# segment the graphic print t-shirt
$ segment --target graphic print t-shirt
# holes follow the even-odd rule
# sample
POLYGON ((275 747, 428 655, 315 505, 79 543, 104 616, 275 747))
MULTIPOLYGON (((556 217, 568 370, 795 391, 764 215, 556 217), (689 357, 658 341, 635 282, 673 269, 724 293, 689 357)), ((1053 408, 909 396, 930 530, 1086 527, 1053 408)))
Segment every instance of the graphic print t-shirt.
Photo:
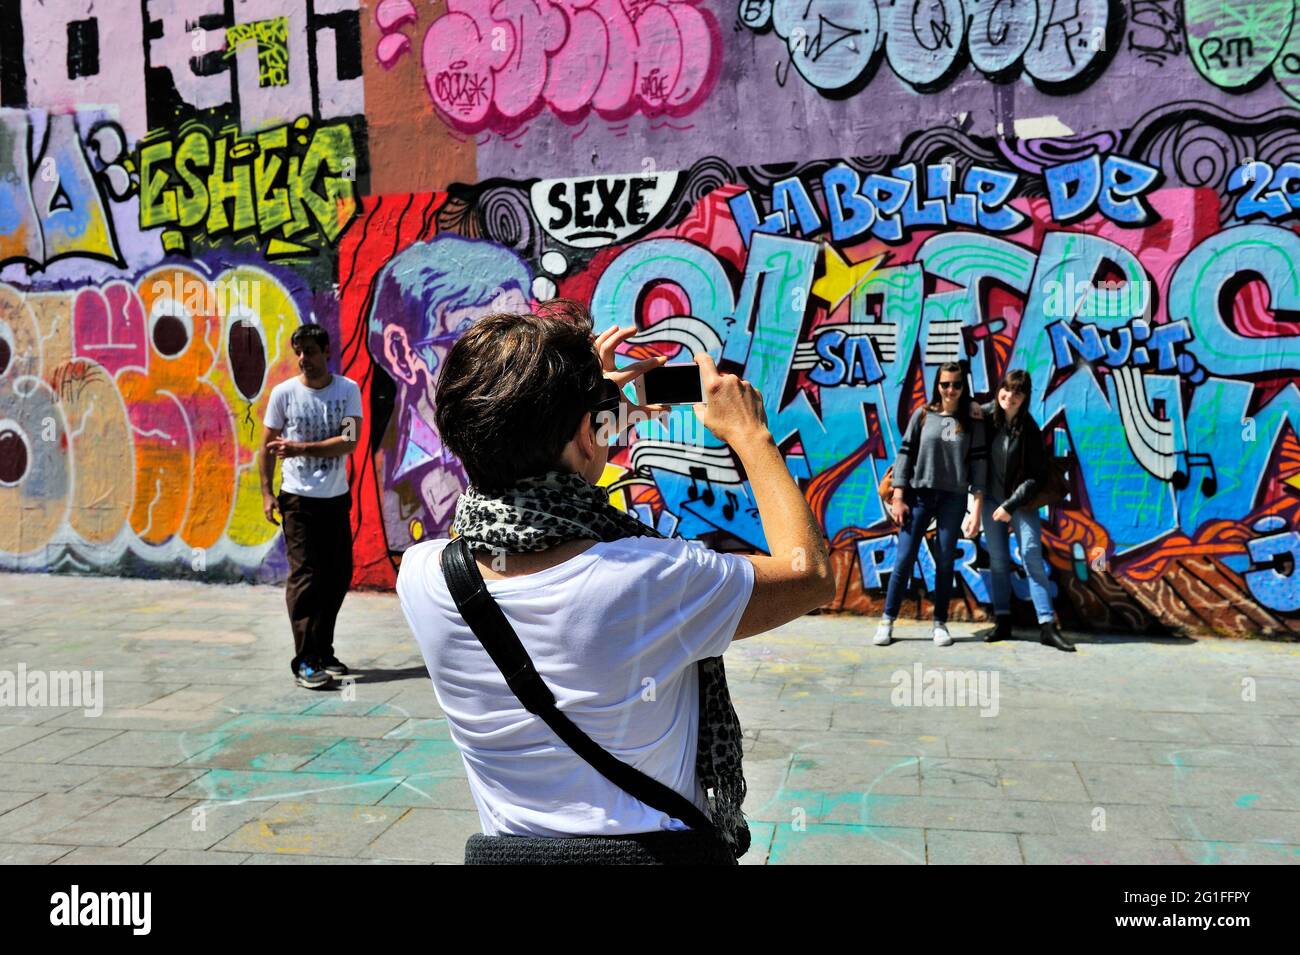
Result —
MULTIPOLYGON (((321 441, 342 434, 344 417, 361 418, 362 411, 360 391, 356 382, 336 374, 329 385, 320 389, 309 388, 296 377, 274 387, 269 400, 265 421, 267 428, 281 429, 283 438, 295 441, 321 441)), ((347 456, 325 457, 299 456, 282 459, 281 491, 314 498, 332 498, 348 493, 347 456)))

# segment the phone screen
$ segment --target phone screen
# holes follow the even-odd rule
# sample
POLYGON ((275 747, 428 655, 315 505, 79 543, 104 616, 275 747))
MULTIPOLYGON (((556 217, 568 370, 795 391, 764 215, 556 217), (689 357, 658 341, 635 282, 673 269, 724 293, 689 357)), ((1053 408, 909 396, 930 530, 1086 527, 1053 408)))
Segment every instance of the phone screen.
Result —
POLYGON ((643 374, 645 402, 651 404, 672 404, 699 403, 703 402, 699 365, 693 363, 677 365, 665 365, 651 370, 643 374))

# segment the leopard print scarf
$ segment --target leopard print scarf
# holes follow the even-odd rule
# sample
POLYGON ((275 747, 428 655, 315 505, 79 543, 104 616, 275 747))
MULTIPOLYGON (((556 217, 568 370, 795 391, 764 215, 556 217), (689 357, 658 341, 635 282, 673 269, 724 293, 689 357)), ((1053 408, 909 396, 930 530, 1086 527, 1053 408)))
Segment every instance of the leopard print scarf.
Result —
MULTIPOLYGON (((524 479, 509 488, 488 492, 469 485, 458 501, 452 531, 457 536, 507 553, 538 552, 574 539, 611 541, 631 536, 665 536, 609 503, 607 490, 590 484, 577 473, 554 471, 524 479)), ((730 697, 721 656, 698 662, 700 714, 696 764, 697 776, 708 792, 710 817, 737 858, 749 848, 750 834, 741 809, 746 791, 742 767, 741 728, 730 697)))

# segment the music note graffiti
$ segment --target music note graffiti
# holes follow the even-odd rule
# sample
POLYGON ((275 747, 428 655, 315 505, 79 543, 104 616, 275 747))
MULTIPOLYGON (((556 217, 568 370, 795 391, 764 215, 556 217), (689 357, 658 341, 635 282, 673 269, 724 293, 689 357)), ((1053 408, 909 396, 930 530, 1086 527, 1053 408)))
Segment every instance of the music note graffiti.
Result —
POLYGON ((711 507, 715 501, 715 495, 707 475, 707 469, 703 467, 689 467, 689 472, 691 483, 686 495, 688 501, 702 500, 705 505, 711 507), (703 481, 704 485, 703 492, 698 488, 697 481, 703 481))
POLYGON ((1187 451, 1178 451, 1175 456, 1186 460, 1186 470, 1182 466, 1176 467, 1171 477, 1171 482, 1176 490, 1182 491, 1189 485, 1191 473, 1198 467, 1207 468, 1210 473, 1202 479, 1200 488, 1203 495, 1208 497, 1217 494, 1217 475, 1213 461, 1208 453, 1191 453, 1187 451))
POLYGON ((726 500, 722 508, 724 517, 727 521, 731 521, 735 517, 738 506, 738 500, 734 492, 729 490, 724 492, 726 500))

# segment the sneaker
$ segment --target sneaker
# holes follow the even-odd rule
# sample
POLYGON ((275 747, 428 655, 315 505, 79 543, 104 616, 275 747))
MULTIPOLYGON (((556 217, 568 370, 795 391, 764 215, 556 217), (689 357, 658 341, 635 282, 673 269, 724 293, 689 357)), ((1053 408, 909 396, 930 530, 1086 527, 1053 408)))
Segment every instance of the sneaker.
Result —
POLYGON ((877 646, 887 646, 891 644, 892 640, 892 632, 893 620, 882 619, 878 626, 877 630, 873 639, 873 644, 877 646))
POLYGON ((954 642, 945 624, 936 622, 934 626, 933 635, 934 643, 938 646, 949 646, 954 642))
POLYGON ((332 656, 323 660, 321 665, 322 669, 335 677, 340 677, 347 676, 350 672, 349 668, 335 657, 332 656))
POLYGON ((312 689, 319 689, 333 684, 333 676, 314 661, 303 661, 299 663, 295 675, 296 683, 301 687, 312 689))

